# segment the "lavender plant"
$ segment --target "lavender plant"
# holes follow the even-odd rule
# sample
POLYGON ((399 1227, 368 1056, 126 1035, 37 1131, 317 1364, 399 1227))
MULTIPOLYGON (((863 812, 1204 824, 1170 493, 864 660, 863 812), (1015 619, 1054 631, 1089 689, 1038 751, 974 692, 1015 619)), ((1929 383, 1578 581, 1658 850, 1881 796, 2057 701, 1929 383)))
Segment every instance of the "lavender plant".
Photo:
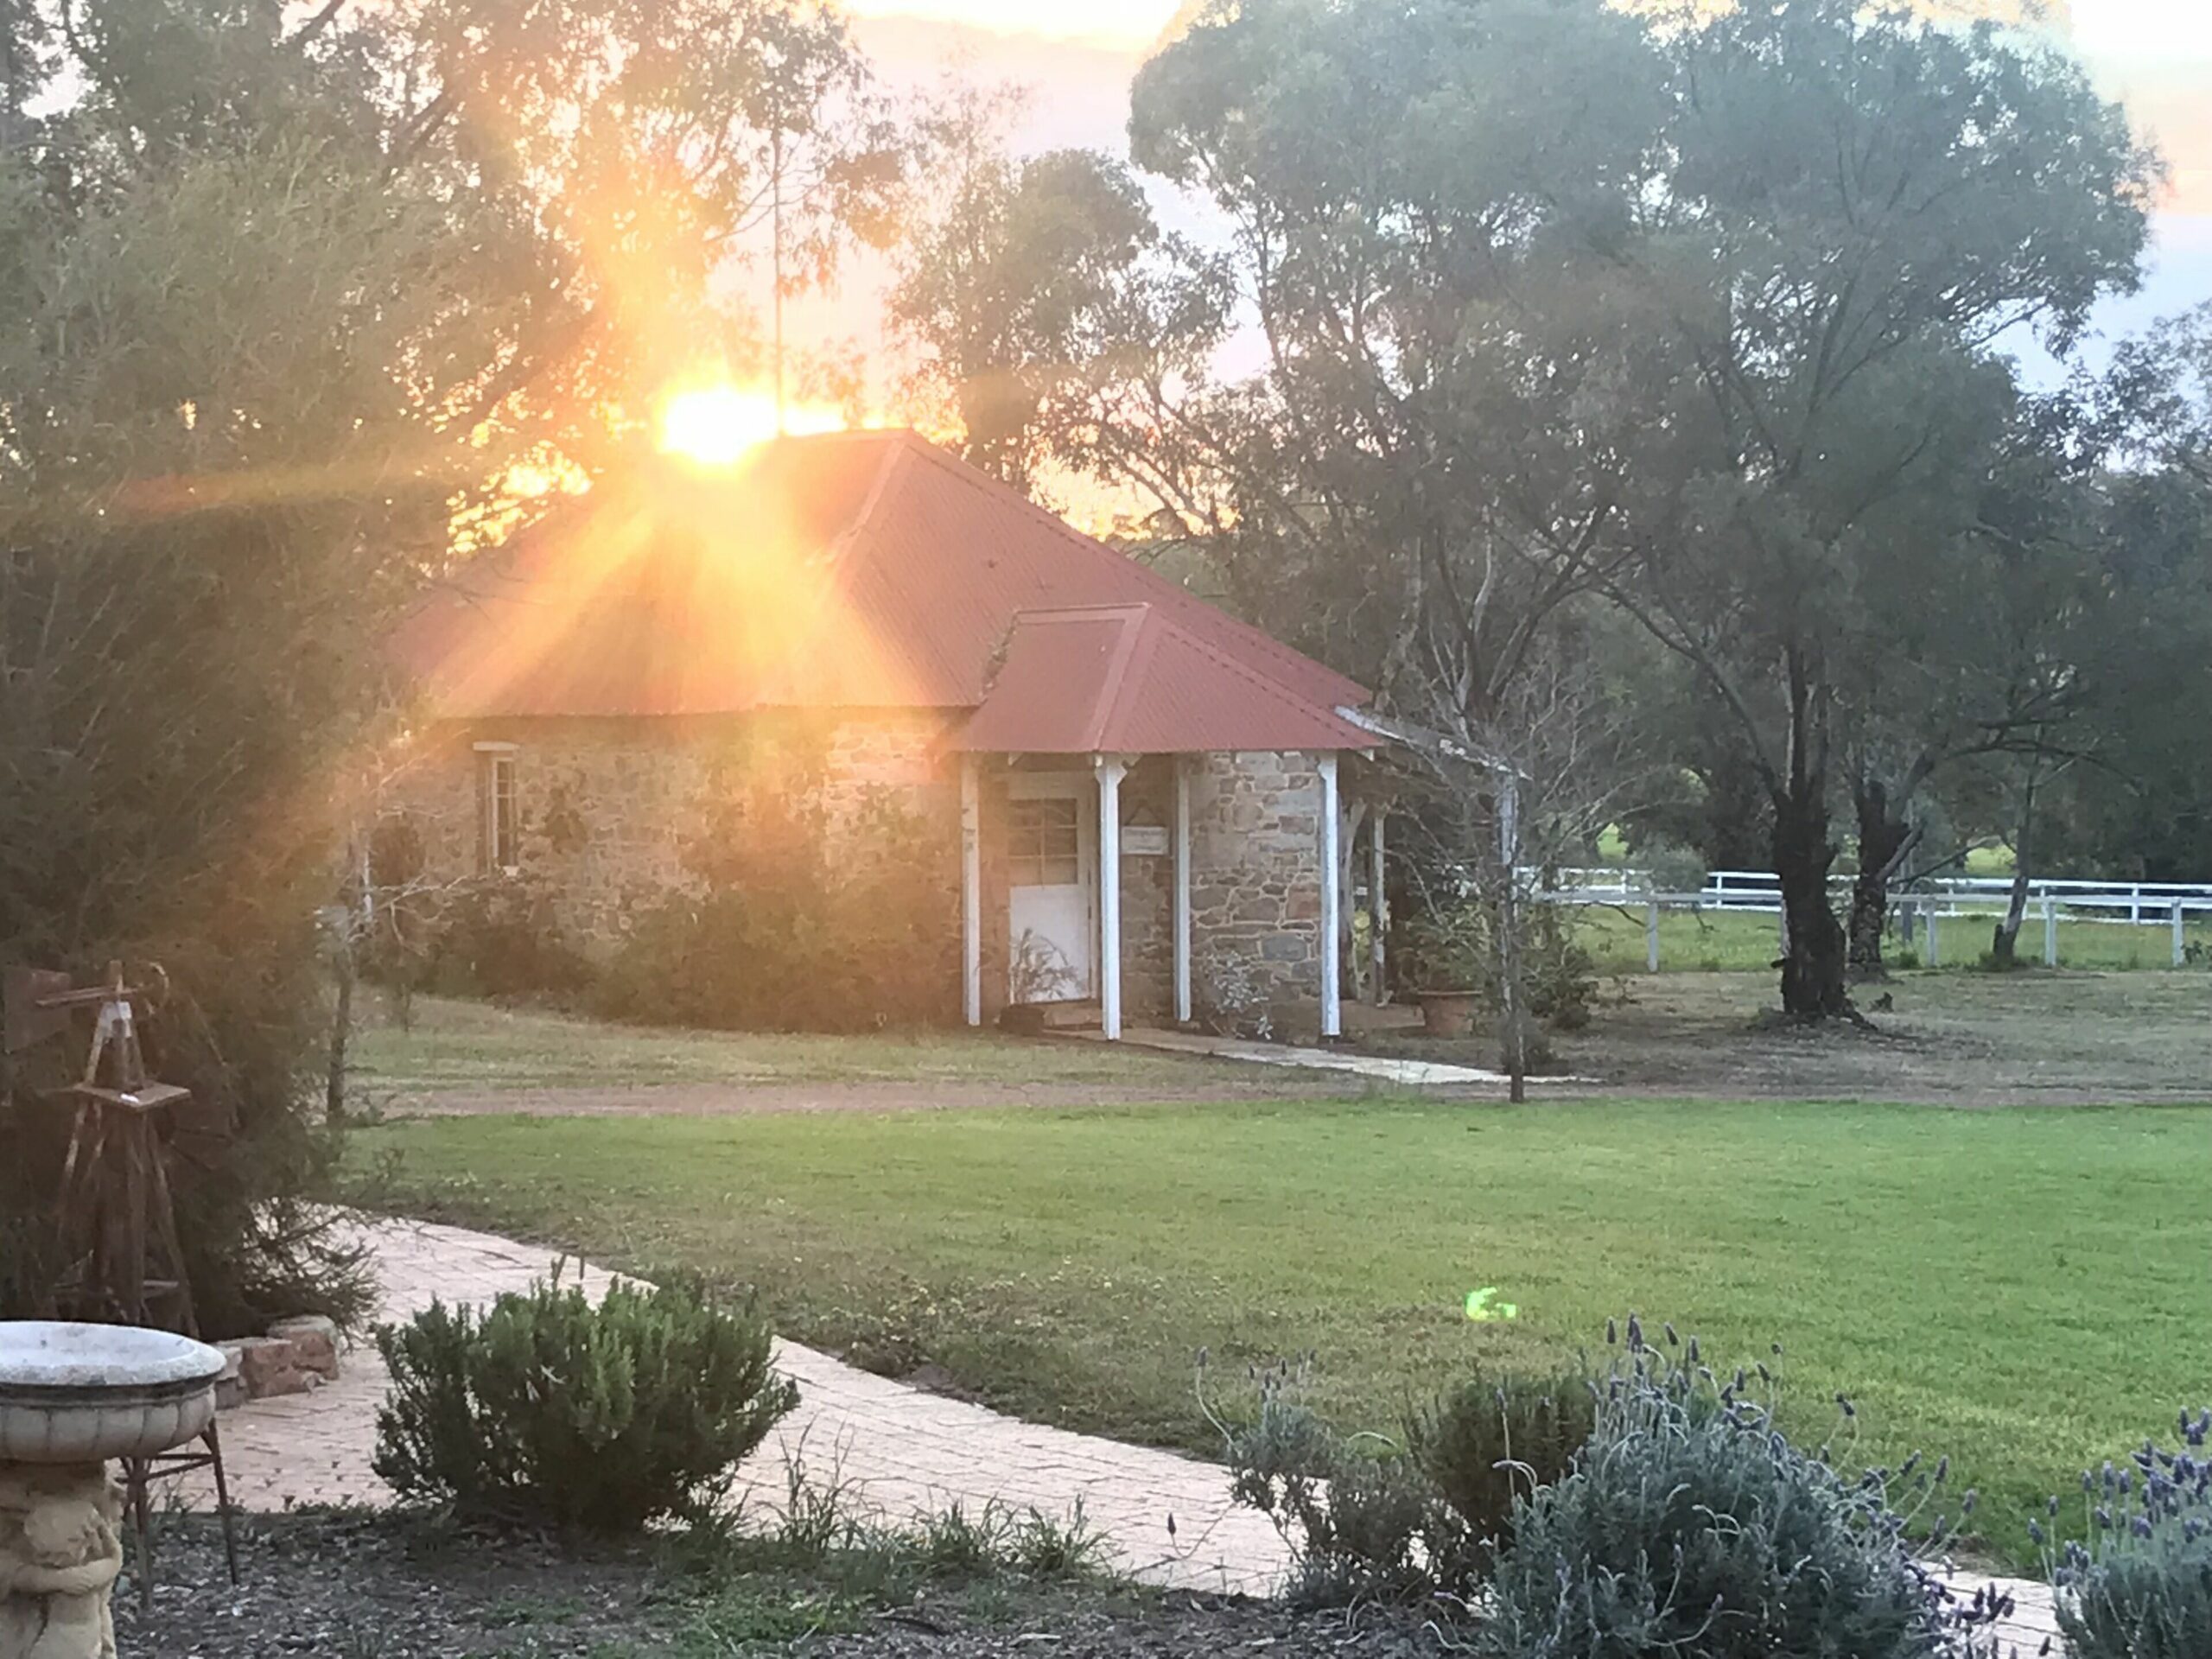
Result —
MULTIPOLYGON (((1511 1538, 1498 1554, 1475 1648, 1488 1659, 1774 1659, 1848 1655, 1853 1659, 1936 1659, 1976 1652, 1977 1623, 1994 1609, 1955 1610, 1910 1539, 1920 1514, 1947 1483, 1948 1466, 1872 1469, 1849 1478, 1829 1462, 1829 1447, 1803 1451, 1776 1426, 1773 1375, 1764 1364, 1724 1382, 1702 1363, 1694 1337, 1684 1350, 1669 1327, 1666 1353, 1649 1347, 1631 1317, 1624 1356, 1603 1382, 1593 1431, 1569 1474, 1516 1504, 1511 1538)), ((1855 1408, 1838 1396, 1844 1431, 1853 1428, 1855 1408)))
MULTIPOLYGON (((2212 1409, 2179 1414, 2177 1449, 2167 1450, 2148 1440, 2120 1468, 2110 1462, 2081 1478, 2088 1541, 2069 1541, 2053 1554, 2051 1571, 2062 1631, 2074 1659, 2199 1659, 2212 1653, 2212 1460, 2204 1456, 2212 1409)), ((2031 1523, 2037 1542, 2046 1541, 2041 1524, 2031 1523)))

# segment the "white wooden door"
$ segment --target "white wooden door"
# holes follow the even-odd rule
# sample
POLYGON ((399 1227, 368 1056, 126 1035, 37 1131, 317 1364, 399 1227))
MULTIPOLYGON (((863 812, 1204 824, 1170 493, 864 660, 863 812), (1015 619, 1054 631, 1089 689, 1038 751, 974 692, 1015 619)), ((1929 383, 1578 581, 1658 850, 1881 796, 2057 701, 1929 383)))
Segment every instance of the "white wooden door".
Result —
POLYGON ((1019 1004, 1082 1001, 1093 995, 1096 926, 1096 824, 1092 780, 1082 774, 1015 773, 1009 780, 1007 845, 1009 893, 1009 1001, 1019 1004))

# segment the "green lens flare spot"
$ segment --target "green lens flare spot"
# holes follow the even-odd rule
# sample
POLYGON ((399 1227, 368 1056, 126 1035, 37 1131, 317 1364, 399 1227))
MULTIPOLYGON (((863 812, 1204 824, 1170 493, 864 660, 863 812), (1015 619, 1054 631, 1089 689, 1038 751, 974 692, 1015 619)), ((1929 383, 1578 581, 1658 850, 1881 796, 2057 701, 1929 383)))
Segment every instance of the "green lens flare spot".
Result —
POLYGON ((1493 1286, 1471 1290, 1465 1299, 1465 1316, 1470 1321, 1480 1323, 1517 1319, 1518 1312, 1517 1304, 1493 1301, 1498 1294, 1498 1287, 1493 1286))

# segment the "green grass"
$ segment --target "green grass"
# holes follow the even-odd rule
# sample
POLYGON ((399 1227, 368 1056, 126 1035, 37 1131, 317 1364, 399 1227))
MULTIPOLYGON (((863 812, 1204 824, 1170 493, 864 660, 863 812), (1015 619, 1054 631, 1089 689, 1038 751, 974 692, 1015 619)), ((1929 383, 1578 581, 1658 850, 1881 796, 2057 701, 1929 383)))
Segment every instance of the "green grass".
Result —
MULTIPOLYGON (((1744 912, 1663 910, 1661 916, 1661 971, 1753 969, 1766 967, 1779 952, 1778 920, 1773 914, 1744 912)), ((2058 926, 2059 964, 2078 969, 2171 969, 2171 938, 2168 924, 2138 925, 2061 918, 2058 926)), ((1632 900, 1620 906, 1594 905, 1578 907, 1580 937, 1606 975, 1646 971, 1647 916, 1644 905, 1632 900)), ((1940 922, 1939 945, 1943 966, 1964 968, 1976 963, 1987 950, 1997 912, 1946 917, 1940 922)), ((2019 936, 2018 952, 2025 962, 2040 963, 2044 939, 2040 915, 2032 910, 2019 936)), ((2212 921, 2185 924, 2185 940, 2212 950, 2212 921)), ((1891 957, 1898 957, 1901 944, 1893 934, 1886 944, 1891 957)), ((1925 961, 1925 943, 1916 937, 1914 961, 1925 961)))
POLYGON ((363 1089, 404 1099, 434 1091, 470 1092, 677 1084, 900 1082, 1122 1083, 1187 1079, 1209 1069, 1203 1063, 1163 1054, 1128 1054, 1071 1040, 1045 1041, 949 1029, 899 1030, 865 1035, 710 1032, 616 1025, 549 1012, 505 1009, 485 1003, 417 997, 407 1026, 384 1014, 365 1022, 353 1041, 349 1061, 363 1089))
POLYGON ((382 1194, 403 1209, 505 1228, 647 1270, 682 1262, 763 1289, 789 1335, 931 1360, 994 1404, 1035 1419, 1137 1440, 1212 1450, 1192 1396, 1192 1355, 1210 1345, 1217 1376, 1242 1379, 1246 1364, 1314 1350, 1316 1402, 1345 1426, 1390 1426, 1404 1402, 1452 1382, 1474 1360, 1537 1363, 1598 1340, 1607 1315, 1635 1309, 1704 1335, 1709 1358, 1758 1357, 1779 1339, 1799 1427, 1827 1433, 1839 1389, 1859 1402, 1861 1443, 1839 1451, 1847 1461, 1943 1450, 1981 1493, 1990 1547, 2021 1562, 2025 1510, 2087 1465, 2119 1454, 2212 1389, 2212 1327, 2204 1318, 2204 1265, 2212 1260, 2212 1109, 1961 1110, 1853 1106, 1580 1103, 1505 1108, 1379 1100, 1374 1103, 611 1121, 488 1117, 396 1123, 354 1138, 360 1168, 398 1158, 382 1194), (1520 1306, 1517 1323, 1470 1325, 1460 1310, 1468 1289, 1486 1284, 1520 1306))

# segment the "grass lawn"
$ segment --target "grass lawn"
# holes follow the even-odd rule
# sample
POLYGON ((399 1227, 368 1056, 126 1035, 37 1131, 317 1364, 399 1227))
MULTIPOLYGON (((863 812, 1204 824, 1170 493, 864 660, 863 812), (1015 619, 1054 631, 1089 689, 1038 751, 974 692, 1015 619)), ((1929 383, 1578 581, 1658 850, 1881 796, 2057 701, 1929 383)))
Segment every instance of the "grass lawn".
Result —
POLYGON ((1117 1053, 1099 1045, 1029 1040, 951 1029, 897 1030, 867 1035, 712 1032, 618 1026, 550 1012, 506 1009, 480 1002, 416 997, 408 1025, 379 1009, 357 1031, 349 1057, 353 1077, 368 1096, 404 1105, 410 1097, 446 1090, 474 1092, 683 1084, 899 1082, 1126 1083, 1191 1077, 1194 1063, 1170 1055, 1117 1053))
POLYGON ((1634 1309, 1704 1336, 1709 1359, 1759 1357, 1777 1339, 1800 1427, 1827 1433, 1839 1388, 1859 1402, 1859 1445, 1838 1449, 1846 1462, 1944 1450, 1981 1494, 1991 1550, 2023 1564, 2028 1507, 2212 1395, 2205 1268, 2212 1259, 2212 1109, 2189 1107, 1969 1111, 1871 1106, 1588 1103, 1501 1106, 1376 1102, 625 1120, 483 1117, 392 1122, 353 1139, 364 1194, 396 1209, 506 1229, 648 1271, 681 1262, 760 1288, 792 1337, 909 1363, 925 1355, 959 1387, 1029 1418, 1206 1452, 1214 1448, 1192 1399, 1192 1355, 1209 1344, 1217 1377, 1242 1382, 1248 1363, 1313 1350, 1315 1400, 1344 1424, 1389 1427, 1402 1402, 1450 1382, 1478 1359, 1506 1363, 1599 1342, 1606 1315, 1634 1309), (1521 1307, 1516 1324, 1468 1324, 1463 1298, 1489 1284, 1521 1307))
MULTIPOLYGON (((1660 924, 1662 972, 1764 969, 1778 952, 1777 918, 1758 912, 1662 910, 1660 924)), ((2063 969, 2171 969, 2171 923, 2138 925, 2061 917, 2057 927, 2059 963, 2063 969)), ((1605 975, 1645 973, 1648 919, 1644 905, 1632 902, 1578 906, 1579 936, 1605 975)), ((1970 967, 1987 952, 1999 910, 1994 906, 1987 912, 1947 916, 1939 921, 1938 953, 1945 969, 1970 967)), ((2022 961, 2041 963, 2044 933, 2040 912, 2031 907, 2017 944, 2022 961)), ((1916 965, 1926 958, 1924 941, 1908 952, 1893 935, 1885 947, 1892 964, 1916 965)), ((2212 949, 2212 922, 2190 919, 2184 924, 2185 942, 2212 949)))

